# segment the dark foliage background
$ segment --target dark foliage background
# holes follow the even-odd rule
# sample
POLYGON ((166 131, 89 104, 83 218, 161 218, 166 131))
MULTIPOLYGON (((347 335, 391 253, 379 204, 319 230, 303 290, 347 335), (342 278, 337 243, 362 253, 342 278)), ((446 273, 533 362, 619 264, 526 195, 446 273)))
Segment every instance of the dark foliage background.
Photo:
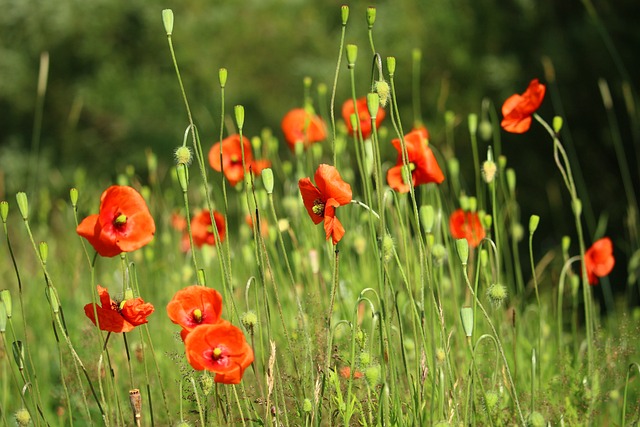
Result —
MULTIPOLYGON (((87 170, 96 182, 109 181, 131 163, 139 172, 145 169, 145 149, 151 149, 168 165, 174 148, 181 143, 187 120, 172 65, 161 18, 162 8, 173 8, 176 20, 173 38, 188 93, 206 147, 217 140, 219 116, 218 68, 229 69, 226 109, 240 103, 246 107, 246 133, 252 135, 269 126, 280 138, 279 123, 286 111, 302 103, 302 78, 308 76, 332 86, 340 31, 340 2, 291 0, 217 0, 213 1, 77 0, 0 0, 0 167, 0 198, 5 199, 22 190, 36 191, 45 185, 63 197, 79 170, 87 170), (33 138, 39 58, 42 52, 49 53, 50 65, 40 138, 33 138), (38 163, 31 154, 34 145, 38 147, 38 163)), ((480 112, 481 99, 488 98, 497 109, 508 95, 523 91, 531 78, 538 77, 549 85, 549 93, 540 113, 550 121, 555 113, 565 117, 564 139, 583 191, 589 243, 603 233, 613 236, 621 260, 630 255, 633 244, 626 229, 627 208, 612 140, 612 131, 598 89, 598 78, 606 79, 612 92, 616 117, 635 189, 638 183, 638 112, 626 109, 622 88, 626 83, 637 102, 640 35, 635 17, 640 16, 640 4, 635 0, 556 1, 552 0, 394 0, 346 1, 351 9, 346 41, 360 45, 358 69, 360 95, 365 93, 371 69, 364 11, 368 5, 376 6, 375 44, 382 57, 396 56, 398 64, 397 80, 404 121, 411 123, 411 52, 415 47, 422 50, 421 99, 424 118, 436 147, 444 141, 444 112, 452 109, 458 117, 456 153, 470 182, 472 171, 465 116, 480 112), (596 225, 601 217, 608 219, 598 231, 596 225)), ((574 231, 566 193, 552 159, 551 142, 538 125, 528 135, 502 135, 504 153, 518 173, 519 196, 524 219, 534 212, 542 216, 539 243, 543 248, 557 246, 560 236, 574 231)), ((338 106, 348 95, 348 76, 343 69, 338 89, 338 106)), ((624 282, 626 277, 622 267, 611 279, 624 282)))

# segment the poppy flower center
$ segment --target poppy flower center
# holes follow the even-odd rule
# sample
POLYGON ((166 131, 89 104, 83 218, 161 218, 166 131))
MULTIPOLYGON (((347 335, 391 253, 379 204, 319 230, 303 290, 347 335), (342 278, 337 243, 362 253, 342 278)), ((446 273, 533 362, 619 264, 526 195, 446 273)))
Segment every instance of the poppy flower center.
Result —
POLYGON ((238 163, 242 160, 241 159, 237 154, 232 154, 230 157, 231 161, 233 164, 238 163))
POLYGON ((222 355, 222 349, 218 347, 215 347, 212 352, 212 356, 213 360, 219 360, 222 355))
POLYGON ((199 309, 195 309, 192 313, 193 320, 197 323, 201 323, 202 321, 202 311, 199 309))
POLYGON ((322 200, 318 199, 317 198, 314 202, 312 209, 313 213, 320 216, 324 215, 325 205, 322 200))
POLYGON ((113 226, 119 227, 125 225, 127 221, 127 216, 121 213, 114 219, 113 224, 115 225, 113 226))

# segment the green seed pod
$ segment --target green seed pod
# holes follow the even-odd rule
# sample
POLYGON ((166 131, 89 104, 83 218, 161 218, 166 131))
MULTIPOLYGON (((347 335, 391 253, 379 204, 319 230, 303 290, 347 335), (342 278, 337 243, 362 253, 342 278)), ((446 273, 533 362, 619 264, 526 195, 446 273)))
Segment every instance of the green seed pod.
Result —
POLYGON ((366 18, 369 30, 372 29, 376 19, 376 8, 372 6, 368 6, 366 12, 366 18))
POLYGON ((262 178, 265 189, 268 194, 272 194, 273 193, 274 185, 274 179, 273 172, 271 168, 267 168, 262 171, 262 178))
POLYGON ((466 337, 471 337, 473 333, 473 327, 474 323, 473 316, 473 309, 470 307, 462 307, 460 310, 460 314, 461 320, 466 337))
POLYGON ((171 37, 174 24, 174 18, 173 11, 170 9, 164 9, 162 12, 162 18, 166 33, 169 37, 170 35, 171 37))
POLYGON ((244 107, 241 105, 236 105, 234 108, 235 117, 238 128, 241 132, 244 126, 245 114, 244 107))
POLYGON ((72 206, 75 209, 77 207, 77 203, 79 194, 77 188, 71 188, 70 191, 70 199, 72 206))
POLYGON ((392 57, 387 57, 387 68, 390 76, 392 76, 395 74, 396 64, 396 58, 391 56, 392 57))
POLYGON ((3 289, 5 290, 0 291, 0 302, 3 302, 0 305, 4 306, 6 313, 7 318, 11 318, 12 316, 12 301, 10 291, 7 289, 3 289))
POLYGON ((538 215, 531 215, 529 223, 529 231, 530 235, 534 234, 539 224, 540 218, 538 215))
POLYGON ((349 16, 349 6, 345 5, 342 5, 341 8, 341 13, 342 25, 344 26, 347 24, 349 16))
POLYGON ((435 212, 433 206, 429 205, 425 205, 420 207, 419 212, 421 223, 425 233, 431 233, 435 220, 435 212))
POLYGON ((469 251, 469 247, 468 242, 467 240, 463 238, 464 239, 457 239, 455 242, 458 255, 461 262, 463 266, 466 266, 468 261, 469 251))
POLYGON ((39 243, 39 252, 40 258, 44 264, 46 264, 48 257, 48 244, 44 241, 39 243))
POLYGON ((366 97, 367 103, 367 107, 372 121, 376 121, 375 120, 377 116, 380 105, 380 98, 378 94, 376 93, 368 93, 366 97))
POLYGON ((357 57, 358 49, 357 45, 353 44, 347 44, 346 47, 346 56, 348 69, 353 69, 355 66, 356 61, 357 57))
POLYGON ((177 178, 178 176, 178 181, 183 192, 184 193, 186 193, 188 188, 188 171, 185 165, 183 164, 178 164, 176 168, 177 178))
POLYGON ((227 80, 228 74, 228 70, 225 68, 220 68, 219 71, 219 80, 220 86, 221 88, 225 88, 227 80))
POLYGON ((28 218, 29 208, 28 199, 26 193, 22 192, 18 192, 16 195, 17 202, 18 204, 19 210, 24 221, 25 219, 25 222, 28 218))
POLYGON ((556 134, 560 133, 561 130, 563 125, 563 118, 559 116, 555 116, 553 119, 552 124, 553 129, 556 134))

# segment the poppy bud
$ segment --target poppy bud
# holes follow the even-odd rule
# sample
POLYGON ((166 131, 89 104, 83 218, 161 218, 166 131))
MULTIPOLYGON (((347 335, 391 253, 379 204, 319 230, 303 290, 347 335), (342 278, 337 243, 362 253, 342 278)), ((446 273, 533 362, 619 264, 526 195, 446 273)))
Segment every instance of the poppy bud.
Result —
POLYGON ((8 216, 9 207, 8 202, 4 201, 0 201, 0 216, 2 220, 2 222, 6 224, 8 216))
POLYGON ((77 188, 71 188, 70 191, 70 200, 73 208, 75 209, 77 205, 78 197, 78 192, 77 188))
POLYGON ((11 318, 12 316, 12 301, 10 291, 7 289, 3 289, 5 290, 0 291, 0 300, 2 303, 0 305, 4 306, 5 310, 5 313, 7 318, 11 318))
POLYGON ((470 206, 469 197, 464 194, 462 194, 459 199, 461 209, 464 211, 468 211, 470 208, 470 206))
POLYGON ((503 170, 505 169, 507 164, 507 160, 506 156, 502 155, 500 155, 498 159, 499 170, 503 170))
POLYGON ((369 387, 374 387, 378 385, 380 380, 381 370, 380 365, 376 364, 368 367, 365 371, 365 378, 369 387))
POLYGON ((557 134, 560 133, 561 130, 563 125, 563 121, 562 117, 558 116, 554 116, 552 123, 553 128, 555 133, 557 134))
POLYGON ((319 83, 317 86, 317 92, 320 97, 324 97, 327 93, 328 89, 327 85, 324 83, 319 83))
POLYGON ((376 93, 368 93, 366 98, 367 102, 367 106, 372 122, 375 122, 380 104, 380 98, 378 94, 376 93))
POLYGON ((561 244, 562 250, 564 254, 568 254, 571 242, 571 237, 569 236, 563 236, 561 242, 561 244))
POLYGON ((40 242, 39 245, 39 251, 40 259, 42 260, 43 264, 46 264, 48 257, 48 244, 45 242, 40 242))
POLYGON ((243 129, 245 116, 244 107, 241 105, 236 105, 234 108, 235 117, 238 128, 241 131, 243 129))
POLYGON ((387 57, 387 68, 390 76, 392 76, 395 74, 396 64, 396 58, 394 57, 387 57))
POLYGON ((420 49, 418 48, 414 48, 412 51, 412 58, 414 62, 420 62, 421 60, 422 54, 420 49))
POLYGON ((28 199, 26 193, 22 192, 17 192, 16 197, 20 213, 21 213, 23 220, 27 221, 28 217, 29 207, 28 203, 28 199))
POLYGON ((432 253, 434 260, 437 265, 441 265, 446 255, 446 250, 445 246, 439 243, 438 244, 434 244, 432 248, 432 253))
POLYGON ((488 252, 486 249, 482 249, 480 252, 480 265, 484 268, 488 267, 487 266, 488 260, 488 252))
POLYGON ((305 398, 303 402, 303 411, 308 413, 312 411, 312 404, 310 399, 306 398, 305 398))
POLYGON ((5 333, 6 331, 7 318, 5 305, 1 303, 0 304, 0 333, 5 333))
POLYGON ((393 239, 389 234, 385 234, 384 238, 383 239, 382 245, 384 260, 385 263, 389 261, 392 257, 394 252, 394 241, 393 239))
POLYGON ((538 226, 540 219, 541 218, 537 215, 531 215, 529 223, 529 231, 530 235, 534 234, 538 226))
POLYGON ((486 120, 481 120, 479 124, 479 129, 478 127, 479 134, 482 140, 487 141, 491 140, 493 129, 490 121, 486 120))
POLYGON ((495 178, 497 170, 497 166, 495 162, 488 160, 482 163, 482 175, 485 182, 489 184, 493 182, 495 178))
POLYGON ((503 285, 498 283, 494 283, 489 287, 487 291, 487 295, 492 304, 496 307, 501 306, 506 299, 508 295, 507 288, 503 285))
POLYGON ((468 125, 469 131, 471 135, 475 135, 477 133, 478 123, 478 118, 477 114, 472 113, 468 115, 468 125))
POLYGON ((370 30, 371 30, 375 22, 376 18, 376 8, 372 6, 368 6, 366 12, 366 17, 369 31, 370 30))
POLYGON ((581 200, 576 198, 577 199, 572 200, 572 204, 571 202, 573 212, 574 211, 575 216, 581 216, 582 206, 581 200))
POLYGON ((477 210, 477 198, 475 197, 470 197, 468 198, 469 204, 469 211, 474 212, 478 211, 477 210))
POLYGON ((182 191, 186 193, 188 188, 188 174, 186 166, 183 164, 178 164, 176 168, 176 171, 179 183, 182 190, 182 191))
POLYGON ((371 356, 369 352, 364 351, 360 353, 359 360, 360 358, 360 363, 362 366, 366 366, 370 364, 371 362, 371 356))
POLYGON ((341 13, 342 25, 345 26, 346 26, 349 16, 349 6, 347 5, 342 5, 341 8, 341 13))
POLYGON ((491 390, 484 393, 483 403, 483 407, 487 413, 492 414, 497 407, 500 400, 500 396, 498 392, 491 390))
POLYGON ((510 193, 513 194, 515 193, 516 183, 516 176, 515 171, 511 168, 510 168, 506 170, 507 183, 510 193))
POLYGON ((429 205, 424 205, 426 206, 421 206, 419 210, 419 214, 422 226, 426 234, 427 233, 431 233, 434 224, 435 218, 435 212, 433 206, 429 205))
POLYGON ((193 158, 191 150, 189 147, 183 145, 179 147, 175 150, 174 155, 176 163, 180 165, 180 164, 188 166, 190 165, 193 158))
POLYGON ((220 68, 219 71, 219 81, 221 88, 225 88, 228 75, 228 72, 226 68, 220 68))
POLYGON ((166 32, 169 37, 170 35, 171 37, 173 28, 174 22, 174 17, 173 13, 171 9, 164 9, 162 12, 162 18, 165 29, 166 32))
POLYGON ((464 332, 467 337, 471 337, 473 333, 473 323, 474 325, 473 316, 473 309, 470 307, 462 307, 460 310, 460 315, 463 328, 464 332))
POLYGON ((387 104, 389 100, 390 96, 390 87, 388 83, 383 79, 375 82, 375 90, 378 95, 380 100, 379 105, 384 108, 387 104))
POLYGON ((263 184, 268 195, 273 193, 274 185, 274 179, 273 172, 271 168, 267 168, 262 171, 262 176, 263 184))
POLYGON ((546 421, 543 415, 536 411, 532 411, 527 418, 527 426, 530 427, 542 427, 546 426, 546 421))
POLYGON ((17 426, 22 427, 27 426, 30 424, 31 420, 31 416, 29 412, 26 408, 21 408, 16 411, 14 415, 15 421, 17 426))
POLYGON ((354 130, 358 128, 359 127, 358 123, 359 121, 357 115, 354 113, 350 115, 349 120, 350 118, 350 123, 352 127, 354 130))
POLYGON ((214 382, 212 377, 206 370, 200 378, 200 384, 202 388, 205 395, 209 395, 212 390, 214 386, 214 382))
POLYGON ((457 239, 455 242, 458 255, 462 265, 465 266, 467 265, 469 253, 469 246, 468 241, 464 238, 460 239, 457 239))
POLYGON ((258 322, 258 318, 256 313, 253 311, 249 311, 244 313, 241 317, 241 322, 245 328, 245 329, 251 333, 253 333, 253 331, 258 322))
POLYGON ((485 229, 490 229, 492 225, 493 219, 493 218, 490 214, 486 214, 481 217, 482 219, 483 225, 485 229))
POLYGON ((346 49, 346 56, 348 69, 352 69, 355 67, 355 63, 357 58, 357 54, 358 50, 357 45, 353 44, 347 44, 346 49))
POLYGON ((203 269, 198 269, 197 274, 197 282, 199 285, 206 286, 206 280, 205 273, 203 269))

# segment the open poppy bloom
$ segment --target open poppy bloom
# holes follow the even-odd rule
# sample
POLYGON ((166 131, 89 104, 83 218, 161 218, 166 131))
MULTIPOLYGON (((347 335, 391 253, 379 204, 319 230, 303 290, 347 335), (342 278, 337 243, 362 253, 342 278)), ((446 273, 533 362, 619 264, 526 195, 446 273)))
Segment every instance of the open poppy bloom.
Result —
POLYGON ((152 240, 155 232, 155 223, 142 196, 133 188, 126 186, 114 186, 110 187, 102 193, 99 214, 90 215, 79 224, 76 231, 81 236, 87 239, 97 252, 103 257, 112 257, 124 252, 131 252, 144 246, 152 240))
MULTIPOLYGON (((356 100, 355 107, 352 98, 345 101, 342 108, 342 115, 350 134, 354 134, 357 130, 353 128, 350 119, 351 115, 356 113, 356 105, 358 111, 357 113, 363 138, 366 139, 372 134, 371 117, 368 110, 366 97, 363 97, 356 100)), ((385 116, 385 111, 380 107, 377 113, 375 125, 378 129, 385 116)))
POLYGON ((204 286, 197 285, 193 285, 178 291, 167 305, 167 312, 169 317, 172 322, 183 327, 182 335, 184 340, 187 334, 199 325, 208 324, 214 324, 221 321, 220 317, 222 310, 222 297, 218 291, 204 286))
POLYGON ((607 237, 598 240, 586 251, 584 259, 585 265, 587 272, 588 280, 590 285, 597 285, 599 282, 599 278, 608 275, 612 270, 615 264, 615 260, 613 254, 613 247, 611 239, 607 237))
POLYGON ((197 370, 207 370, 215 373, 214 381, 219 383, 236 384, 241 381, 244 371, 254 361, 254 355, 241 330, 237 327, 227 322, 213 324, 201 325, 193 329, 187 336, 185 340, 186 357, 191 366, 197 370))
POLYGON ((296 143, 303 143, 306 149, 313 143, 321 141, 326 138, 326 127, 322 119, 318 116, 302 108, 296 108, 288 112, 283 119, 281 125, 285 138, 291 150, 295 150, 296 143))
MULTIPOLYGON (((444 181, 444 176, 431 149, 429 148, 427 138, 428 133, 425 127, 411 132, 404 137, 407 153, 409 169, 411 173, 411 177, 414 187, 422 184, 433 183, 439 184, 444 181)), ((387 181, 391 188, 402 193, 410 192, 410 187, 408 183, 404 181, 402 172, 404 164, 403 161, 402 148, 400 139, 393 139, 392 143, 398 152, 398 159, 396 165, 390 169, 387 174, 387 181)))
POLYGON ((321 164, 316 171, 314 176, 316 185, 314 186, 308 177, 299 180, 299 186, 304 203, 309 215, 314 223, 318 224, 324 220, 324 227, 327 241, 331 236, 334 244, 338 244, 346 231, 340 222, 335 216, 335 208, 350 203, 352 198, 352 191, 350 185, 344 182, 336 168, 325 164, 321 164))
POLYGON ((98 285, 97 289, 100 301, 100 305, 91 303, 84 306, 84 310, 86 315, 93 323, 98 325, 101 330, 118 333, 123 332, 129 332, 139 325, 147 323, 147 317, 154 312, 153 304, 145 303, 142 298, 128 298, 121 302, 117 302, 111 299, 107 289, 98 285), (95 315, 97 312, 98 323, 96 323, 95 315))
POLYGON ((450 216, 449 223, 451 235, 456 239, 460 239, 465 238, 471 247, 477 247, 485 236, 485 231, 476 212, 466 212, 461 209, 458 209, 450 216))
MULTIPOLYGON (((210 245, 215 245, 216 243, 210 213, 208 209, 203 209, 191 219, 191 230, 193 237, 194 244, 199 248, 205 244, 210 245)), ((218 234, 221 242, 224 241, 226 234, 225 219, 224 215, 217 211, 214 211, 213 214, 218 234)), ((189 238, 188 234, 183 235, 182 248, 185 253, 189 248, 189 238)))
POLYGON ((240 141, 240 135, 235 134, 226 138, 221 142, 214 144, 209 152, 209 162, 212 168, 219 172, 223 171, 225 176, 231 185, 234 186, 243 179, 245 171, 243 168, 243 151, 245 166, 247 171, 251 169, 256 176, 260 174, 262 170, 270 166, 270 162, 266 160, 254 160, 252 154, 250 141, 245 136, 240 141), (222 164, 220 155, 222 149, 222 164))
POLYGON ((515 133, 523 133, 529 130, 532 120, 532 115, 540 106, 544 98, 546 87, 544 84, 539 83, 538 79, 533 79, 530 83, 526 91, 522 94, 515 94, 509 97, 503 104, 502 109, 503 118, 501 125, 505 131, 515 133))
MULTIPOLYGON (((348 380, 351 376, 351 370, 350 366, 343 366, 339 371, 340 376, 348 380)), ((359 379, 363 377, 364 375, 363 373, 357 370, 354 371, 353 378, 355 379, 359 379)))

